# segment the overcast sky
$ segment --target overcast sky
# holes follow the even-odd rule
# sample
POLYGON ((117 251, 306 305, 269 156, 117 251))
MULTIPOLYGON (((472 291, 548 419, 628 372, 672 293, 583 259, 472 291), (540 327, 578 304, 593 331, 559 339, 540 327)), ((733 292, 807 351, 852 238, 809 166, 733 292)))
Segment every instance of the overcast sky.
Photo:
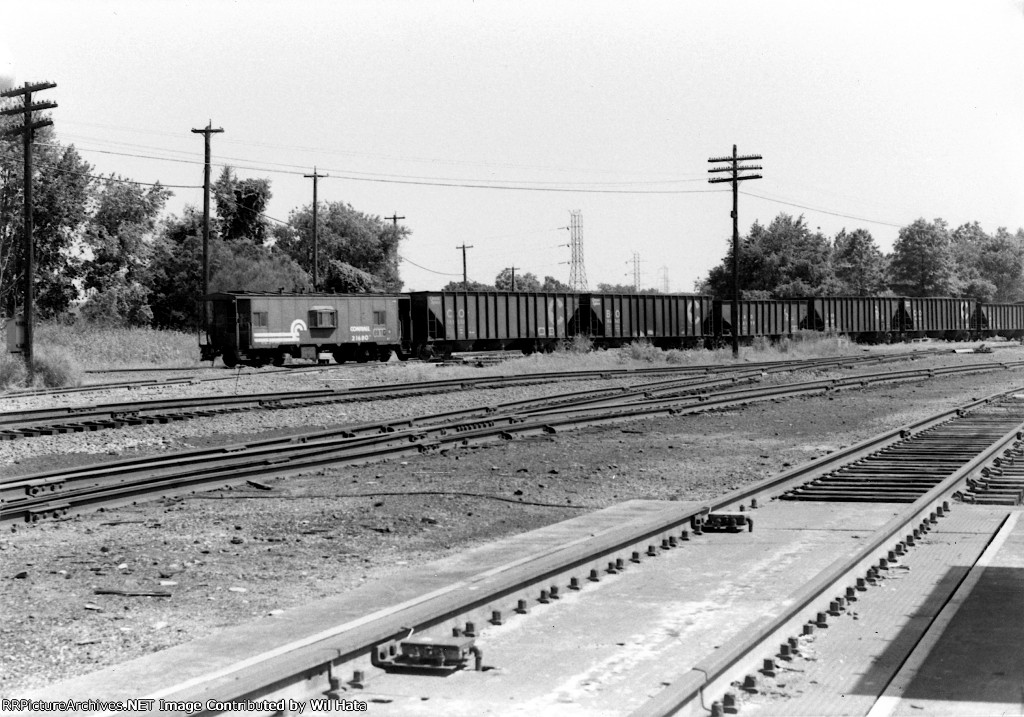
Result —
POLYGON ((761 153, 764 178, 741 184, 741 233, 786 211, 828 234, 863 226, 889 252, 901 226, 920 218, 944 217, 952 226, 977 220, 985 230, 1024 227, 1024 4, 1021 0, 688 2, 301 2, 8 0, 0 13, 0 64, 18 83, 50 80, 59 86, 37 96, 60 104, 52 115, 60 141, 74 144, 98 174, 116 173, 138 181, 179 185, 169 211, 202 203, 202 137, 189 131, 211 122, 226 131, 213 137, 214 164, 273 181, 268 216, 284 221, 291 210, 312 201, 311 169, 332 175, 319 183, 320 202, 343 201, 368 214, 400 216, 413 235, 400 247, 406 289, 432 289, 461 277, 461 244, 468 244, 469 279, 491 283, 503 267, 569 280, 569 210, 582 210, 585 266, 588 282, 632 283, 633 253, 639 254, 642 286, 687 291, 722 258, 731 232, 729 185, 708 185, 708 157, 761 153))

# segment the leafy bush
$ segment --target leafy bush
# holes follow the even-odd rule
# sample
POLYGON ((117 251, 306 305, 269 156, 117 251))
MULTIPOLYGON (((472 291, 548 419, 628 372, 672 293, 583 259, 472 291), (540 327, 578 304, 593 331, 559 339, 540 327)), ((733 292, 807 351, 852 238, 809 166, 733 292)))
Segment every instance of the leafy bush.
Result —
POLYGON ((647 341, 641 339, 634 342, 623 349, 625 356, 629 359, 651 363, 660 362, 664 359, 664 352, 660 349, 647 341))
POLYGON ((0 388, 7 389, 24 386, 26 381, 27 376, 23 359, 21 355, 5 353, 0 353, 0 388))
POLYGON ((32 364, 35 384, 50 388, 77 386, 82 384, 82 371, 79 365, 67 352, 50 348, 34 351, 32 364))
POLYGON ((594 349, 594 343, 592 337, 585 335, 576 335, 571 338, 563 340, 558 343, 556 353, 583 354, 591 353, 594 349))

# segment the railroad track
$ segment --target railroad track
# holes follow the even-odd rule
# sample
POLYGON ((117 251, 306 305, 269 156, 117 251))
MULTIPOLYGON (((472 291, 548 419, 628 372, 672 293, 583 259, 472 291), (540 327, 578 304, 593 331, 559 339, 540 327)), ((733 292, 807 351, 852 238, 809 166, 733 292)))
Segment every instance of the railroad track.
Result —
POLYGON ((170 497, 239 483, 289 475, 330 465, 357 464, 416 455, 594 425, 633 420, 641 417, 700 412, 758 401, 822 393, 881 382, 1009 368, 1020 364, 994 364, 986 362, 942 369, 864 374, 844 379, 829 379, 765 386, 755 385, 762 372, 720 377, 681 378, 627 389, 588 391, 514 402, 505 405, 476 407, 381 423, 368 423, 222 447, 103 462, 72 471, 42 472, 0 481, 0 522, 29 522, 61 518, 86 509, 130 504, 158 497, 170 497))
MULTIPOLYGON (((681 367, 564 372, 490 377, 474 377, 361 387, 221 396, 120 402, 90 406, 79 406, 0 412, 0 440, 4 440, 118 428, 125 426, 161 424, 198 418, 257 410, 274 410, 360 401, 402 398, 470 389, 491 389, 511 386, 577 380, 669 376, 663 386, 670 386, 681 379, 684 383, 693 377, 711 374, 730 376, 846 367, 907 359, 905 354, 891 357, 850 357, 723 366, 681 367)), ((651 391, 664 390, 656 382, 648 384, 651 391)))
MULTIPOLYGON (((992 535, 1004 529, 1005 517, 955 500, 982 471, 1024 458, 1024 397, 1015 389, 972 402, 882 434, 707 503, 643 506, 582 527, 576 540, 521 546, 506 559, 492 557, 488 569, 419 595, 408 595, 393 585, 392 604, 337 624, 316 621, 315 628, 260 654, 200 671, 167 676, 146 697, 198 704, 197 715, 223 712, 218 706, 246 700, 319 699, 369 702, 377 714, 541 714, 722 715, 746 703, 768 700, 770 714, 818 714, 834 686, 804 680, 803 689, 786 691, 785 683, 812 669, 848 678, 859 673, 847 648, 858 640, 858 619, 868 622, 867 630, 883 629, 880 610, 903 639, 924 629, 892 615, 892 599, 920 605, 947 583, 950 555, 968 565, 977 561, 992 535), (838 472, 872 463, 887 469, 870 475, 856 502, 824 494, 799 500, 776 500, 838 472), (915 483, 912 493, 902 484, 896 503, 889 479, 903 475, 915 483), (843 668, 813 662, 833 653, 847 656, 843 668), (916 483, 923 463, 936 478, 916 483), (957 451, 934 450, 938 436, 957 451)), ((877 691, 851 690, 843 695, 869 709, 890 679, 878 672, 877 691)), ((122 683, 153 668, 147 659, 119 668, 114 679, 122 683)), ((217 637, 219 646, 256 638, 241 629, 217 637)), ((894 674, 903 659, 886 651, 894 674)), ((322 620, 340 611, 333 602, 322 620)))

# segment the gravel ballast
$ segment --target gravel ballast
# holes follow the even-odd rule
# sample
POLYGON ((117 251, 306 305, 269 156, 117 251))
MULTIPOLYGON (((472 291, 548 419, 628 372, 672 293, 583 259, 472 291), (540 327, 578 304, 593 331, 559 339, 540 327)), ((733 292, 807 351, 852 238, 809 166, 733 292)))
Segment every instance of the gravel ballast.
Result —
MULTIPOLYGON (((328 468, 266 483, 270 490, 246 486, 81 515, 61 522, 6 528, 0 544, 0 645, 0 694, 13 695, 209 634, 214 631, 350 589, 367 581, 390 579, 406 565, 437 558, 479 543, 531 529, 629 499, 703 500, 967 400, 1024 384, 1024 371, 997 370, 991 373, 918 380, 694 415, 636 421, 368 466, 328 468)), ((163 425, 18 440, 0 444, 0 473, 11 475, 94 461, 112 455, 131 455, 227 443, 340 424, 417 415, 608 385, 608 381, 571 382, 482 391, 472 390, 406 399, 237 414, 163 425)), ((988 356, 952 354, 891 365, 892 370, 1024 358, 1024 350, 1013 347, 988 356)), ((281 383, 240 377, 238 392, 281 391, 281 383)), ((210 383, 166 389, 165 397, 179 391, 209 391, 210 383)), ((322 377, 289 381, 288 388, 309 388, 322 377)), ((54 405, 52 398, 17 399, 30 405, 54 405)), ((72 400, 104 402, 123 399, 80 395, 72 400)), ((362 372, 386 383, 386 370, 362 372)))

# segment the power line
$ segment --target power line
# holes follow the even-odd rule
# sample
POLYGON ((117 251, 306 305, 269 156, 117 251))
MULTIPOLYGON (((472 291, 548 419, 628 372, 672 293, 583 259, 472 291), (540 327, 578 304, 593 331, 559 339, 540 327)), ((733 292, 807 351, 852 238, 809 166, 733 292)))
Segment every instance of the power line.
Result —
POLYGON ((419 268, 432 273, 444 276, 461 276, 457 273, 442 272, 436 271, 420 265, 414 262, 403 256, 399 255, 399 259, 419 268))
MULTIPOLYGON (((401 175, 382 175, 332 169, 333 177, 353 181, 453 188, 487 189, 496 190, 606 194, 663 195, 708 193, 716 193, 722 191, 711 189, 649 189, 643 190, 631 189, 592 188, 577 186, 528 186, 529 182, 486 183, 482 181, 462 179, 405 177, 401 175)), ((185 164, 196 164, 195 160, 79 147, 79 151, 185 164)), ((302 170, 286 170, 267 167, 230 165, 217 163, 218 167, 231 166, 236 169, 292 175, 302 175, 302 170)), ((646 183, 657 184, 699 181, 690 179, 680 179, 646 183)), ((225 158, 235 162, 249 162, 250 160, 238 158, 225 158)), ((629 182, 599 183, 603 186, 609 184, 617 185, 630 184, 629 182)), ((535 182, 534 184, 554 185, 558 182, 535 182)))
POLYGON ((37 166, 50 168, 55 171, 76 176, 83 176, 105 182, 110 182, 154 187, 159 186, 165 188, 190 189, 203 189, 203 185, 177 185, 165 184, 160 182, 152 183, 120 178, 119 177, 99 175, 86 172, 79 172, 63 168, 55 164, 44 162, 39 162, 37 166))
POLYGON ((839 217, 883 225, 897 228, 901 228, 905 225, 879 220, 875 220, 841 213, 800 204, 794 202, 786 201, 765 196, 752 192, 740 190, 742 194, 750 196, 771 202, 826 214, 839 217))

